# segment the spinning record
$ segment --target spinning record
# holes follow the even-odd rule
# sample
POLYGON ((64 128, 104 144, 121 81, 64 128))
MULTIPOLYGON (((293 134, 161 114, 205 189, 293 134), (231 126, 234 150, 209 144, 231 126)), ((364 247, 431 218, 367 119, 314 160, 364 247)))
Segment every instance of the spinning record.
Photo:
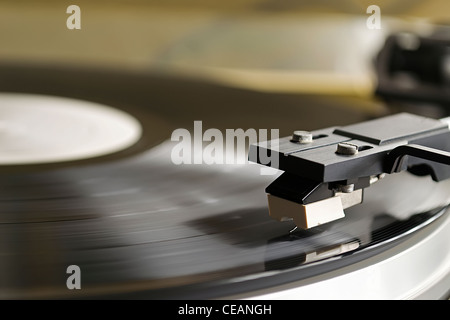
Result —
MULTIPOLYGON (((0 248, 2 255, 0 266, 0 298, 216 298, 236 295, 312 278, 359 263, 396 248, 422 230, 440 224, 448 225, 448 214, 444 211, 449 202, 450 181, 435 183, 428 176, 418 177, 408 173, 389 175, 368 189, 363 204, 347 210, 345 218, 310 230, 294 230, 291 222, 280 223, 269 217, 264 189, 277 175, 260 175, 260 167, 254 164, 234 165, 175 165, 170 157, 176 142, 168 140, 153 146, 142 144, 132 153, 127 153, 127 148, 136 148, 136 144, 124 144, 122 157, 99 157, 100 161, 69 161, 63 166, 3 165, 0 183, 0 248), (81 290, 67 290, 67 267, 74 265, 81 269, 81 290)), ((143 129, 143 136, 153 134, 152 127, 143 129)), ((125 119, 132 122, 135 115, 131 112, 125 119)), ((18 98, 42 100, 40 96, 18 98)), ((63 104, 72 100, 61 101, 61 108, 71 107, 63 104)), ((425 272, 433 266, 426 265, 425 272)))
MULTIPOLYGON (((163 6, 162 1, 116 1, 107 7, 104 2, 86 1, 71 5, 49 0, 37 10, 26 2, 0 5, 2 44, 0 48, 0 299, 434 299, 450 297, 450 131, 439 119, 449 117, 450 51, 449 30, 441 24, 449 8, 438 8, 443 1, 406 5, 404 1, 382 2, 382 6, 349 1, 327 8, 328 1, 235 1, 204 5, 208 1, 183 2, 175 0, 163 6), (261 149, 281 159, 277 164, 261 157, 261 149), (377 122, 402 110, 412 116, 390 118, 389 122, 377 122), (250 136, 258 145, 256 157, 249 155, 250 136), (273 200, 269 216, 268 197, 273 200)), ((182 302, 181 312, 188 314, 188 305, 182 302)))

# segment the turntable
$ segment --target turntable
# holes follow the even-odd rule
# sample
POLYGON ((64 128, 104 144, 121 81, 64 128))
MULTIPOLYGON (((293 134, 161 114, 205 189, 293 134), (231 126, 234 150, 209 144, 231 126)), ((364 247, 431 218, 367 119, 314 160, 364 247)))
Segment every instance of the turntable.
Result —
MULTIPOLYGON (((392 90, 401 82, 392 69, 404 74, 411 72, 419 80, 422 70, 411 70, 409 63, 389 70, 389 57, 401 54, 385 33, 396 30, 397 20, 370 36, 373 41, 350 50, 330 50, 321 58, 305 53, 305 60, 285 68, 303 69, 309 62, 323 65, 344 51, 343 70, 351 60, 360 68, 367 57, 380 52, 374 69, 382 81, 372 83, 365 64, 363 71, 344 75, 326 70, 293 73, 277 72, 272 69, 242 70, 238 63, 259 64, 243 54, 233 68, 196 66, 198 55, 213 64, 226 57, 217 54, 236 34, 236 25, 242 27, 241 39, 254 36, 267 21, 265 15, 248 19, 214 20, 210 26, 211 13, 186 13, 177 23, 197 31, 153 55, 153 68, 149 68, 137 54, 119 66, 112 66, 120 60, 113 52, 105 53, 105 61, 95 56, 84 56, 88 63, 82 64, 65 51, 56 60, 36 61, 46 50, 23 53, 31 59, 3 59, 0 63, 0 286, 1 299, 438 299, 448 299, 450 284, 450 212, 449 120, 446 96, 448 82, 415 81, 415 89, 392 90), (428 92, 439 92, 439 99, 431 101, 428 92), (174 161, 174 154, 193 161, 174 161), (214 42, 210 52, 202 46, 214 42), (385 45, 381 52, 374 44, 385 45), (180 67, 179 61, 192 63, 180 67)), ((327 16, 325 20, 305 19, 300 23, 306 36, 304 25, 320 26, 318 33, 355 31, 366 19, 327 16)), ((87 25, 98 40, 92 17, 84 19, 80 30, 65 30, 73 41, 92 44, 87 25)), ((281 14, 266 31, 276 35, 286 34, 294 20, 281 14)), ((282 61, 297 61, 289 55, 277 56, 275 48, 270 46, 270 64, 283 69, 282 61)), ((137 6, 143 10, 136 17, 144 26, 146 14, 171 13, 171 8, 164 10, 137 6)), ((80 3, 81 15, 96 6, 80 3)), ((181 28, 167 32, 179 40, 181 28)), ((57 19, 51 9, 47 27, 57 19)), ((13 46, 0 52, 4 56, 18 48, 13 46)), ((276 45, 293 42, 274 37, 276 45)), ((118 16, 122 5, 108 9, 118 16)), ((142 40, 142 32, 132 35, 142 40)))

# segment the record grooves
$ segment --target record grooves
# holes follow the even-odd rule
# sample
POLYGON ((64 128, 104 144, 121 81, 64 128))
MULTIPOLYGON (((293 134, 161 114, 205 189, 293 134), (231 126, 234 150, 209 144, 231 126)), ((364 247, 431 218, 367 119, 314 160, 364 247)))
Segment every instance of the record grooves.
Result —
MULTIPOLYGON (((48 297, 66 295, 67 291, 58 284, 63 280, 65 265, 76 264, 83 269, 83 297, 110 296, 123 297, 140 295, 144 298, 179 297, 185 286, 187 297, 196 297, 196 287, 209 287, 211 282, 228 283, 223 293, 215 286, 214 292, 218 295, 236 293, 240 290, 239 280, 251 275, 263 274, 264 283, 269 283, 263 272, 298 269, 297 277, 324 272, 358 258, 358 251, 337 261, 331 259, 326 263, 300 265, 305 252, 317 251, 332 245, 357 240, 365 258, 395 244, 382 245, 393 237, 404 234, 442 214, 443 210, 399 220, 390 215, 365 215, 374 204, 368 201, 353 212, 348 212, 345 222, 340 221, 314 231, 296 232, 289 234, 292 224, 278 223, 268 217, 264 203, 263 185, 272 178, 255 175, 255 166, 228 168, 227 174, 221 166, 182 168, 167 161, 172 143, 166 143, 140 156, 103 165, 57 170, 40 174, 11 175, 2 179, 1 186, 8 196, 3 192, 0 203, 3 250, 7 269, 14 264, 14 269, 6 283, 11 298, 42 291, 41 282, 52 283, 48 297), (17 288, 18 277, 30 269, 49 270, 38 278, 31 277, 17 288), (374 240, 377 249, 370 251, 374 240)), ((382 188, 398 186, 396 178, 384 180, 382 188)), ((406 185, 420 177, 404 176, 406 185)), ((212 292, 206 289, 207 296, 200 290, 197 297, 211 296, 212 292)), ((427 187, 435 188, 432 183, 427 187)))
MULTIPOLYGON (((12 166, 0 166, 0 289, 0 297, 5 299, 24 298, 220 298, 268 288, 308 279, 356 265, 397 249, 404 243, 428 230, 434 229, 447 220, 450 183, 446 181, 437 184, 427 176, 420 177, 407 173, 390 175, 368 188, 363 204, 347 209, 345 218, 310 230, 289 232, 295 227, 291 222, 280 223, 269 217, 264 189, 276 176, 261 176, 257 165, 176 165, 170 160, 174 142, 170 141, 170 132, 181 125, 190 128, 193 119, 180 114, 173 121, 163 112, 164 104, 174 98, 163 95, 155 98, 155 108, 141 85, 138 96, 127 105, 125 101, 129 95, 118 91, 112 93, 117 107, 138 119, 143 127, 142 138, 129 148, 103 157, 62 163, 12 166), (75 264, 82 269, 82 290, 72 291, 66 288, 67 268, 75 264)), ((251 104, 240 115, 240 121, 247 121, 247 127, 263 127, 279 113, 268 105, 265 118, 252 122, 253 115, 260 111, 257 103, 251 104)), ((238 120, 210 120, 215 115, 205 112, 205 119, 217 124, 216 128, 241 127, 238 120)), ((300 123, 288 113, 279 116, 277 120, 286 124, 286 131, 300 123)), ((240 92, 250 102, 262 101, 257 93, 240 92)), ((345 117, 347 110, 339 121, 354 122, 356 118, 368 117, 357 112, 349 118, 345 117)), ((102 96, 116 88, 109 86, 91 101, 100 102, 102 96)), ((273 98, 285 101, 315 98, 290 96, 273 98)), ((227 89, 215 87, 217 91, 232 100, 227 89)), ((174 105, 170 112, 182 111, 184 106, 174 105)), ((192 117, 201 115, 203 108, 200 104, 192 117)), ((318 98, 318 105, 332 103, 318 98)), ((13 81, 6 88, 14 92, 13 81)), ((123 89, 127 93, 134 90, 131 86, 123 89)), ((48 82, 55 81, 51 71, 48 82)), ((47 92, 52 87, 41 84, 47 92)), ((235 112, 242 106, 233 106, 235 112)), ((203 85, 188 83, 194 87, 203 85)), ((331 106, 332 112, 339 107, 331 106)))

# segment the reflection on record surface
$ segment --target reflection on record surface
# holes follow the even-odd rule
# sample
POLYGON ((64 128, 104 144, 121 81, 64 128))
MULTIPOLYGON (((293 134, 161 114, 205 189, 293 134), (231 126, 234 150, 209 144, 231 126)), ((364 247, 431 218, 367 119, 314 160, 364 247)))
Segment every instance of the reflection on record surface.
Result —
POLYGON ((316 261, 351 253, 386 241, 426 222, 447 203, 442 194, 448 195, 449 183, 436 184, 428 177, 416 177, 406 173, 388 177, 368 189, 364 203, 347 211, 344 219, 309 230, 292 230, 294 226, 291 222, 279 223, 268 216, 264 188, 275 176, 260 176, 258 165, 194 165, 178 166, 169 161, 174 142, 166 142, 139 155, 103 164, 24 174, 16 173, 3 175, 1 182, 2 193, 0 198, 2 247, 1 280, 2 294, 5 298, 22 297, 54 297, 68 295, 65 285, 67 265, 77 265, 82 269, 83 289, 79 292, 83 296, 124 294, 141 291, 143 297, 156 297, 161 289, 170 297, 170 291, 178 287, 195 286, 216 281, 225 281, 275 270, 282 270, 301 266, 312 267, 316 261), (437 195, 435 199, 430 199, 429 194, 437 195), (411 190, 410 185, 420 186, 411 190))

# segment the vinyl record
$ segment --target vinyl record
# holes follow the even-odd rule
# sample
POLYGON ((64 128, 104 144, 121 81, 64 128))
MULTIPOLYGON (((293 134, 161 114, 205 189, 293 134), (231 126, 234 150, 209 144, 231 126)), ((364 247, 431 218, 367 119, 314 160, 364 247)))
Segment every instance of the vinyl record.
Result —
MULTIPOLYGON (((280 223, 269 217, 264 189, 278 175, 261 175, 260 166, 253 164, 175 164, 171 155, 178 142, 169 140, 176 127, 192 130, 194 120, 202 120, 205 128, 279 128, 281 137, 293 128, 322 127, 356 122, 372 115, 345 106, 369 103, 345 97, 276 96, 221 87, 215 85, 175 79, 135 76, 112 77, 108 74, 73 72, 72 86, 51 86, 59 79, 50 70, 43 76, 44 82, 37 81, 35 72, 26 77, 12 76, 8 91, 27 91, 76 98, 106 105, 138 121, 141 128, 140 134, 118 148, 86 157, 31 163, 7 163, 1 166, 0 193, 0 297, 5 299, 24 298, 148 298, 153 299, 247 297, 299 281, 320 282, 319 278, 332 272, 342 272, 361 263, 367 263, 385 253, 409 251, 401 245, 412 239, 419 243, 423 231, 448 225, 449 181, 435 183, 428 176, 418 177, 408 173, 389 175, 366 190, 364 204, 346 210, 346 218, 309 230, 294 230, 291 222, 280 223), (69 290, 67 284, 70 266, 77 266, 81 271, 81 290, 69 290), (322 117, 325 110, 337 117, 322 117), (305 117, 292 117, 297 112, 304 112, 305 117), (91 92, 84 81, 91 78, 91 92), (186 110, 184 103, 187 99, 192 107, 186 110), (207 90, 208 98, 200 95, 203 90, 207 90), (14 82, 23 79, 15 88, 14 82)), ((430 248, 444 254, 436 265, 448 272, 448 241, 443 241, 440 248, 430 248)), ((427 268, 417 268, 422 275, 434 267, 428 264, 427 268)), ((448 240, 448 229, 439 235, 448 240)), ((241 150, 237 157, 246 157, 246 150, 241 150)))
POLYGON ((264 188, 277 176, 261 176, 258 165, 175 165, 170 157, 176 142, 167 141, 132 156, 79 166, 35 170, 31 172, 3 172, 0 184, 0 217, 2 261, 0 265, 2 298, 140 297, 145 298, 215 298, 261 288, 288 281, 282 276, 288 274, 292 281, 313 277, 365 259, 397 244, 419 229, 445 217, 444 209, 448 202, 450 185, 448 181, 437 184, 428 177, 416 177, 408 173, 389 176, 368 189, 364 203, 347 211, 344 219, 305 231, 293 230, 293 224, 274 221, 268 215, 264 188), (76 264, 82 271, 82 289, 77 291, 67 290, 67 267, 76 264))

